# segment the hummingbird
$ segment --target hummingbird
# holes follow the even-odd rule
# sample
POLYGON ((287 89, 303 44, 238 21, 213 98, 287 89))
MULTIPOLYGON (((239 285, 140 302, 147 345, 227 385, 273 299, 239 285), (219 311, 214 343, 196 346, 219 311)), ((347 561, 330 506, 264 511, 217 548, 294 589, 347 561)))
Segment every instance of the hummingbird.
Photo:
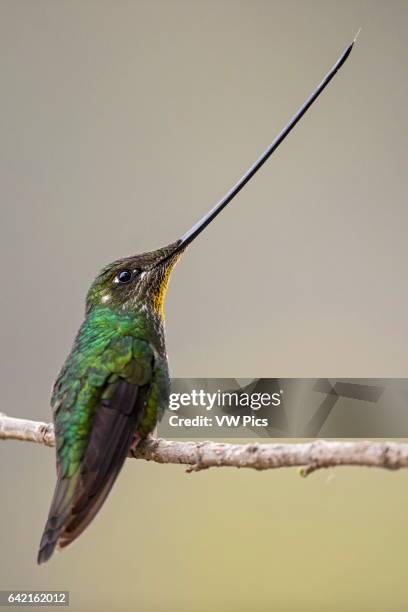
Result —
POLYGON ((356 37, 302 106, 259 158, 215 206, 178 240, 157 250, 116 260, 102 269, 89 288, 86 299, 85 318, 76 336, 71 350, 54 384, 51 400, 56 443, 57 480, 37 559, 39 564, 48 560, 56 548, 63 549, 79 537, 100 510, 112 488, 128 455, 141 440, 151 435, 167 407, 170 393, 170 381, 165 342, 164 317, 163 305, 171 272, 185 250, 240 191, 278 147, 332 79, 347 59, 355 43, 356 37))

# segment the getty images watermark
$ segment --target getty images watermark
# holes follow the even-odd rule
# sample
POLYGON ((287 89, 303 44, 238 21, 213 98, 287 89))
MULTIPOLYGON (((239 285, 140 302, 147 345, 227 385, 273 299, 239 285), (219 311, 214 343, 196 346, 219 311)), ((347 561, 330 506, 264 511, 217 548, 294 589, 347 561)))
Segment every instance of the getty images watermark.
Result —
MULTIPOLYGON (((254 411, 258 411, 264 408, 280 406, 282 400, 280 392, 268 393, 255 393, 224 391, 208 392, 202 389, 198 390, 193 389, 189 392, 177 393, 171 393, 169 401, 169 409, 174 412, 190 407, 199 408, 210 411, 220 408, 225 412, 235 409, 248 409, 254 411)), ((214 423, 219 427, 230 427, 247 426, 264 427, 268 425, 267 419, 258 417, 252 414, 217 414, 213 417, 208 415, 198 414, 191 416, 182 416, 178 414, 169 415, 168 422, 171 427, 212 427, 214 423)))
POLYGON ((343 379, 339 378, 289 379, 279 378, 239 379, 226 378, 206 379, 173 379, 169 406, 158 426, 158 435, 165 438, 208 438, 314 438, 318 437, 335 438, 408 437, 408 379, 343 379))

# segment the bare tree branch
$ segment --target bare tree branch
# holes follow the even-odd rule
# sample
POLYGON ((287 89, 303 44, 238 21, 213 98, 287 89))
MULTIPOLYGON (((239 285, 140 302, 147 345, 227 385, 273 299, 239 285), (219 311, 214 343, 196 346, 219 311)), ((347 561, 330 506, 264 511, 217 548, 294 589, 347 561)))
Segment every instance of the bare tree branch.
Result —
MULTIPOLYGON (((170 441, 162 439, 148 438, 132 453, 132 457, 164 464, 182 464, 188 466, 187 471, 198 471, 212 467, 225 467, 250 468, 261 470, 298 466, 302 468, 301 472, 304 477, 319 469, 340 466, 357 466, 374 467, 395 470, 408 467, 408 443, 363 441, 349 442, 317 440, 307 443, 233 444, 208 441, 202 442, 190 442, 170 441)), ((53 447, 55 442, 52 424, 9 417, 0 413, 0 440, 13 440, 28 441, 53 447)))

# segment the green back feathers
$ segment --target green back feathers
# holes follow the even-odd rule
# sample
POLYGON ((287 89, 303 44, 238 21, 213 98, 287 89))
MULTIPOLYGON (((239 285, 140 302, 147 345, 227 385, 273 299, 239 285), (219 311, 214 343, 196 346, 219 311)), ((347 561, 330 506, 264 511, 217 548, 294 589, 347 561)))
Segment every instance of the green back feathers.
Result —
POLYGON ((151 346, 144 338, 146 334, 146 323, 141 316, 127 313, 116 313, 106 308, 100 308, 90 312, 80 329, 71 352, 55 384, 52 399, 56 429, 59 472, 60 476, 72 476, 76 471, 83 456, 92 427, 95 411, 100 403, 114 388, 113 383, 120 377, 127 381, 141 386, 145 385, 152 379, 153 353, 151 346))

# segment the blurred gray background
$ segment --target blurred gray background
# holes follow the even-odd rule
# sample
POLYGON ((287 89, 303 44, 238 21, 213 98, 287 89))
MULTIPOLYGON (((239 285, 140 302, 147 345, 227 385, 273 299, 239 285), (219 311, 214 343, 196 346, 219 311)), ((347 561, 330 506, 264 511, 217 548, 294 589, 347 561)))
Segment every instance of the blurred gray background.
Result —
MULTIPOLYGON (((211 1, 104 1, 0 0, 0 157, 2 286, 0 328, 2 410, 10 415, 48 420, 50 387, 82 319, 85 293, 98 268, 117 257, 160 247, 179 237, 235 182, 287 121, 362 26, 362 34, 347 64, 268 164, 186 254, 172 276, 166 308, 168 348, 172 375, 180 377, 407 377, 408 332, 406 162, 407 39, 408 9, 407 1, 211 1)), ((72 611, 156 611, 407 610, 408 600, 406 569, 408 561, 408 475, 345 469, 301 480, 294 471, 262 474, 222 469, 188 476, 180 467, 129 462, 98 519, 75 545, 41 569, 35 566, 35 555, 54 484, 54 451, 10 442, 1 444, 0 589, 71 589, 72 611)))

